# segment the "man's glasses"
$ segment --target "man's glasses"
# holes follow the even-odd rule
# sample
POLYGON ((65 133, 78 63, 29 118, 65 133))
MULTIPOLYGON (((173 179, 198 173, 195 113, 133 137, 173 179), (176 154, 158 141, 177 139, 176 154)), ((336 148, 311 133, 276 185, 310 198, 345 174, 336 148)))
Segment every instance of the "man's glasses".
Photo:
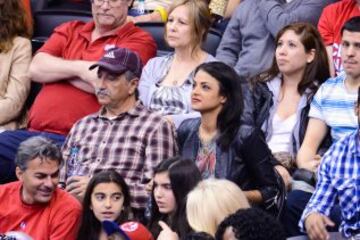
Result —
POLYGON ((108 2, 108 4, 112 7, 117 7, 121 5, 123 3, 127 1, 128 0, 92 0, 93 4, 96 6, 100 6, 106 2, 108 2))

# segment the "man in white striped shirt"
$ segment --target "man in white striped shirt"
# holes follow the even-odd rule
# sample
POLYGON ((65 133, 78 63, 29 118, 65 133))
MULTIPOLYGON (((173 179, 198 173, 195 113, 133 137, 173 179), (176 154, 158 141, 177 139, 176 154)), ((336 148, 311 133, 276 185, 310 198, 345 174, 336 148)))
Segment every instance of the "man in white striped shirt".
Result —
POLYGON ((315 172, 320 162, 320 158, 315 157, 319 146, 330 128, 332 140, 335 142, 344 136, 353 131, 357 128, 357 118, 354 112, 357 96, 357 90, 360 85, 360 17, 353 17, 346 22, 342 29, 342 49, 341 53, 344 67, 344 73, 334 78, 329 79, 323 83, 314 97, 309 114, 310 118, 304 140, 297 156, 297 164, 298 168, 304 168, 315 172))

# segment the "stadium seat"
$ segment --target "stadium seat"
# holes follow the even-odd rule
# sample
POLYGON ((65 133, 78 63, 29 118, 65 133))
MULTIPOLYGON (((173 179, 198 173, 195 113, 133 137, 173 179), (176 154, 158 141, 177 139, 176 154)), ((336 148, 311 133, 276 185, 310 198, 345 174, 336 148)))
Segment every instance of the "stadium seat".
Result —
POLYGON ((34 13, 34 32, 33 36, 32 41, 33 52, 36 52, 43 44, 52 33, 54 28, 68 21, 77 20, 84 21, 86 22, 92 20, 92 16, 90 12, 83 11, 65 10, 41 10, 34 13))
POLYGON ((31 10, 34 15, 37 11, 38 11, 42 10, 46 8, 48 4, 48 0, 32 0, 30 1, 31 5, 31 10))
POLYGON ((79 11, 69 10, 42 10, 34 13, 34 37, 49 37, 53 31, 55 27, 60 25, 63 23, 74 20, 78 20, 86 22, 92 20, 92 16, 90 12, 79 11))
MULTIPOLYGON (((142 23, 137 23, 136 25, 141 28, 150 33, 153 37, 157 44, 158 51, 157 52, 157 56, 162 56, 167 54, 172 51, 174 50, 168 46, 164 39, 164 23, 158 22, 144 22, 142 23)), ((216 50, 220 42, 222 37, 221 33, 216 30, 212 29, 211 28, 208 34, 206 40, 203 44, 203 49, 214 56, 215 56, 216 50)))

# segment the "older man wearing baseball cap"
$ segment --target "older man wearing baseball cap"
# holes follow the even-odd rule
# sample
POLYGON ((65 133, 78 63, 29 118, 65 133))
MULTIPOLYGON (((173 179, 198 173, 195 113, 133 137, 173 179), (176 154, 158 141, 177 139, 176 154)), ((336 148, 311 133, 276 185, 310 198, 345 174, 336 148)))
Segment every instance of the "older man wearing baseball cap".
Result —
POLYGON ((153 169, 161 161, 176 154, 176 144, 173 126, 161 116, 146 109, 137 98, 137 88, 142 66, 139 56, 130 50, 123 48, 115 48, 107 51, 100 61, 90 67, 91 71, 97 71, 98 80, 95 84, 95 92, 98 100, 102 107, 99 112, 87 116, 78 121, 72 128, 63 146, 63 155, 65 163, 61 171, 60 181, 64 184, 66 190, 81 200, 83 196, 90 177, 95 173, 103 170, 114 169, 122 175, 129 186, 132 199, 131 205, 135 215, 141 220, 148 196, 145 186, 153 176, 153 169))

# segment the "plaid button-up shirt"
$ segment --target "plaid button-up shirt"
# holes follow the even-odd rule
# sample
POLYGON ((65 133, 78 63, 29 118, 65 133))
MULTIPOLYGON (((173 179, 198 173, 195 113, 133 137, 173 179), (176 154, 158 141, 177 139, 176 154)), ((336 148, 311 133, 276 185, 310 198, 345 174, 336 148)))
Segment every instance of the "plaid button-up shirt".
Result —
POLYGON ((340 226, 340 230, 345 237, 351 237, 352 232, 360 230, 360 146, 358 129, 355 132, 341 139, 331 146, 331 147, 324 155, 320 165, 316 189, 308 203, 299 223, 299 227, 304 231, 304 221, 311 213, 316 212, 329 216, 331 209, 338 200, 342 214, 342 222, 340 226))
POLYGON ((175 136, 175 131, 172 125, 158 114, 150 112, 138 101, 134 108, 111 119, 104 117, 104 108, 98 113, 87 116, 77 122, 72 128, 63 146, 63 155, 65 162, 60 174, 60 181, 65 183, 67 177, 74 175, 86 175, 91 177, 98 172, 104 170, 114 169, 122 175, 129 186, 132 199, 131 206, 134 208, 145 208, 148 194, 145 188, 146 183, 153 177, 153 170, 155 166, 163 160, 176 155, 177 151, 175 136))

